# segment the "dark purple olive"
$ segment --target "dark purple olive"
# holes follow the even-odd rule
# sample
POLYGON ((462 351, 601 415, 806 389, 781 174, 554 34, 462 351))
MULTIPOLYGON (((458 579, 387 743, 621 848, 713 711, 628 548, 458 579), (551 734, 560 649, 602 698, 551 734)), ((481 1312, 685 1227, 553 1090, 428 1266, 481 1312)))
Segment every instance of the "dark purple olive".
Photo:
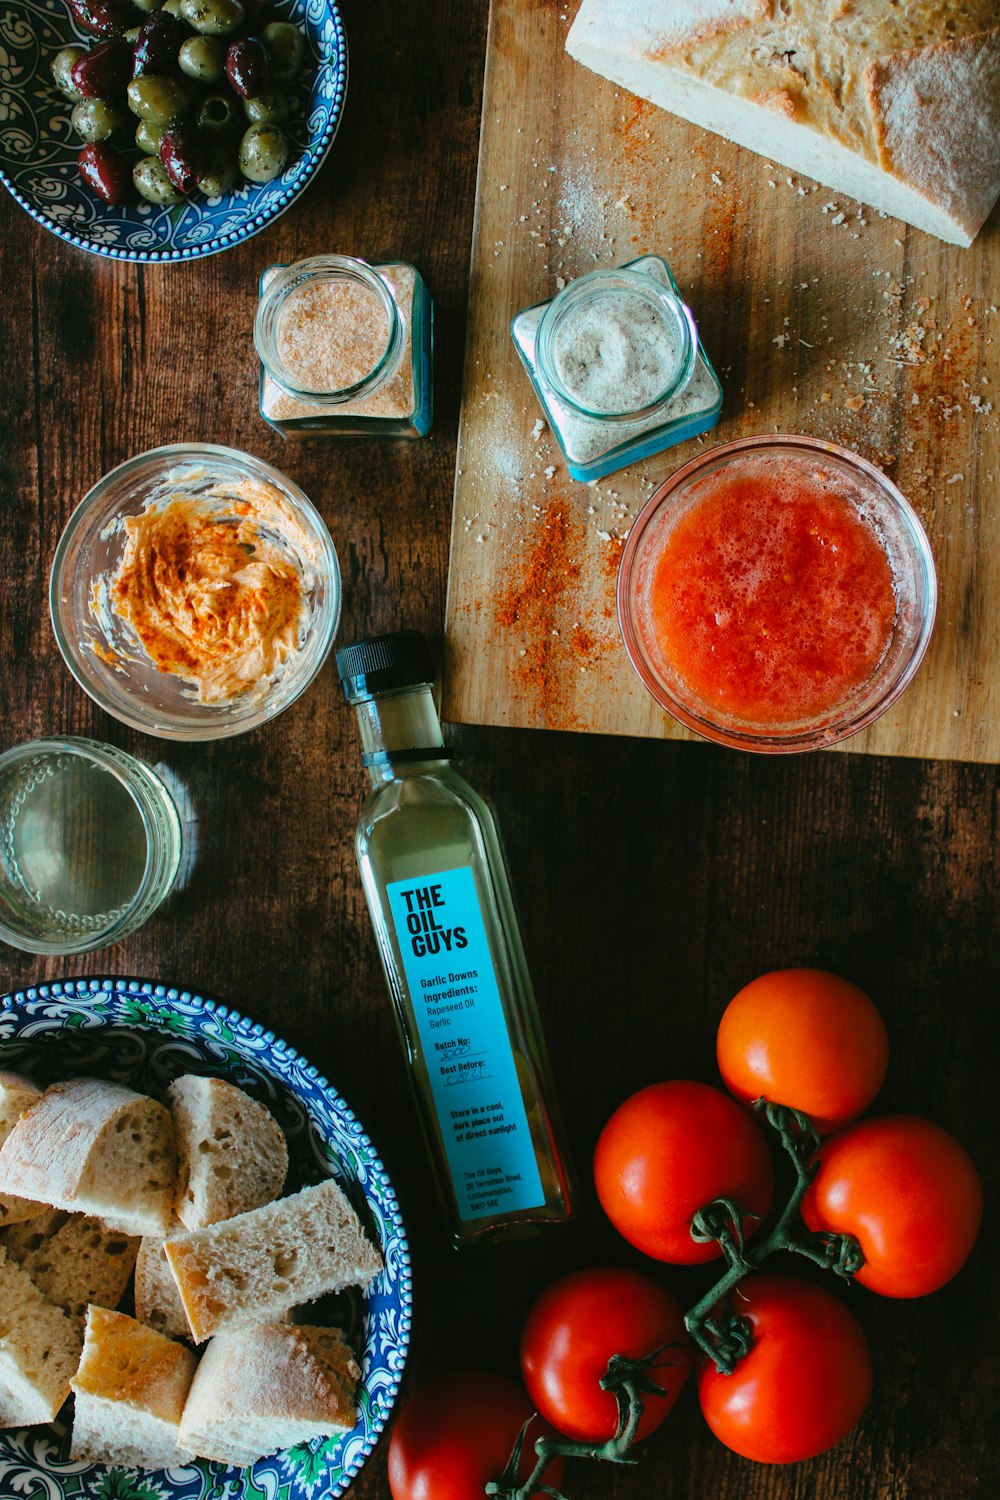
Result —
POLYGON ((71 71, 72 81, 82 96, 90 98, 108 97, 123 90, 132 74, 132 47, 121 37, 110 37, 85 53, 74 64, 71 71))
POLYGON ((70 9, 78 25, 92 35, 104 38, 120 35, 135 24, 137 13, 130 0, 69 0, 70 9))
POLYGON ((204 141, 195 128, 182 123, 165 130, 160 147, 160 160, 169 179, 177 189, 184 193, 192 191, 197 185, 198 179, 205 169, 206 165, 204 141))
POLYGON ((104 203, 111 205, 118 205, 127 201, 132 185, 132 174, 129 167, 116 151, 104 142, 95 142, 84 146, 78 155, 78 167, 83 181, 104 203))
POLYGON ((233 42, 229 47, 226 59, 226 74, 235 92, 245 98, 253 98, 269 85, 271 69, 270 57, 262 41, 256 37, 246 37, 233 42))
POLYGON ((170 13, 160 10, 151 15, 142 25, 134 48, 131 75, 137 77, 144 73, 167 75, 176 71, 179 48, 190 33, 188 29, 180 19, 170 13))

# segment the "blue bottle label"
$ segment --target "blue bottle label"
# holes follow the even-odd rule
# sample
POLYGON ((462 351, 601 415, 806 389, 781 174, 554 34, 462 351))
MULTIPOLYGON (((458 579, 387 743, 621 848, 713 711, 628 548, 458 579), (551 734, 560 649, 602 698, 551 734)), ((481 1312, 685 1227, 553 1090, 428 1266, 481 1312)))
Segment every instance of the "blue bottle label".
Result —
POLYGON ((386 890, 461 1219, 468 1220, 534 1208, 545 1201, 472 869, 463 867, 388 884, 386 890))

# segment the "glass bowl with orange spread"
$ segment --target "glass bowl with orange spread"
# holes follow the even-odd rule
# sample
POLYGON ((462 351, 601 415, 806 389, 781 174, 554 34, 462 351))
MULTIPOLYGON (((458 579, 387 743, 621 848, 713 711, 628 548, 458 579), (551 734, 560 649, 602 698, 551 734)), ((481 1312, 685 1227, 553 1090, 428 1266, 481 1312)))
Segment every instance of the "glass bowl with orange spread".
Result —
POLYGON ((74 677, 96 702, 115 717, 147 733, 178 740, 207 740, 246 732, 281 712, 309 686, 329 654, 340 616, 340 572, 333 542, 319 513, 298 486, 274 468, 249 454, 212 444, 176 444, 137 455, 102 478, 79 503, 59 542, 51 575, 50 608, 58 645, 74 677))
POLYGON ((913 678, 930 640, 936 605, 936 575, 929 543, 920 521, 897 487, 876 467, 844 448, 806 436, 749 437, 716 447, 683 466, 653 494, 629 533, 622 557, 617 592, 619 625, 631 663, 655 700, 685 726, 727 746, 765 752, 803 751, 831 745, 865 728, 889 708, 913 678))

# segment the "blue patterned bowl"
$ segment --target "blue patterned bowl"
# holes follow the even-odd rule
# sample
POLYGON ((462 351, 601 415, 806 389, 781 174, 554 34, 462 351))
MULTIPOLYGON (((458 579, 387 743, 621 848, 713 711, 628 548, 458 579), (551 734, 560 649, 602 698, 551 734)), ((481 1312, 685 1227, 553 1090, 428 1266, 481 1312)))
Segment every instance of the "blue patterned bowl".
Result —
POLYGON ((343 1494, 373 1449, 391 1411, 405 1363, 411 1324, 411 1275, 407 1242, 394 1191, 372 1144, 348 1106, 315 1069, 273 1034, 222 1005, 187 992, 139 981, 90 979, 43 985, 0 998, 0 1067, 23 1073, 41 1085, 73 1075, 97 1075, 158 1095, 175 1077, 190 1071, 224 1076, 266 1103, 284 1129, 290 1153, 289 1192, 329 1174, 335 1176, 350 1196, 383 1254, 385 1269, 364 1293, 343 1294, 335 1313, 362 1365, 358 1424, 352 1432, 290 1449, 242 1471, 202 1460, 151 1474, 71 1461, 68 1426, 61 1416, 53 1425, 0 1432, 0 1496, 44 1496, 46 1500, 221 1500, 331 1500, 343 1494))
POLYGON ((179 205, 163 207, 143 202, 113 208, 100 201, 80 181, 76 160, 81 144, 70 127, 71 104, 54 88, 49 62, 64 45, 96 43, 75 26, 66 0, 6 0, 0 8, 0 176, 19 204, 40 224, 74 246, 115 259, 145 262, 179 261, 216 253, 249 238, 286 210, 312 180, 331 146, 342 115, 347 81, 347 44, 336 0, 286 0, 280 6, 280 17, 297 23, 305 33, 313 63, 303 73, 296 111, 285 127, 293 145, 289 167, 277 180, 266 184, 245 183, 230 195, 217 198, 196 197, 179 205))

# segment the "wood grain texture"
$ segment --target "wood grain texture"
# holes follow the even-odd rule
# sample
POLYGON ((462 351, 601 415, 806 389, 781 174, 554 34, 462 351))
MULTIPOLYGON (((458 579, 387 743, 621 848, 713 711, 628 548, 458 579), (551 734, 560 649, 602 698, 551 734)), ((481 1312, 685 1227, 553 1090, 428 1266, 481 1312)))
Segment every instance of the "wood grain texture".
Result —
POLYGON ((930 535, 940 580, 939 624, 917 681, 877 725, 842 746, 853 751, 1000 761, 997 673, 1000 654, 1000 212, 969 251, 950 247, 667 114, 584 69, 562 50, 576 8, 537 0, 494 0, 488 53, 447 620, 448 713, 458 721, 692 738, 647 695, 623 653, 615 621, 614 588, 622 540, 653 488, 702 447, 748 434, 795 431, 838 442, 879 463, 913 503, 930 535), (571 480, 508 334, 509 318, 595 266, 617 266, 647 251, 667 256, 726 392, 717 430, 586 487, 571 480))
MULTIPOLYGON (((625 1094, 660 1077, 714 1077, 714 1028, 728 998, 757 972, 805 962, 838 970, 868 989, 886 1016, 893 1052, 880 1108, 927 1113, 964 1141, 984 1173, 991 1213, 975 1258, 946 1291, 913 1305, 848 1294, 874 1348, 876 1394, 855 1436, 832 1455, 786 1471, 755 1467, 730 1455, 706 1433, 690 1389, 635 1469, 569 1472, 568 1494, 584 1500, 992 1500, 1000 1488, 995 1422, 1000 1326, 990 1280, 995 1266, 998 1113, 995 1039, 1000 771, 989 765, 826 755, 771 762, 706 747, 619 737, 461 727, 451 732, 462 774, 493 798, 509 855, 526 941, 578 1167, 581 1213, 572 1230, 501 1250, 454 1256, 433 1199, 350 841, 365 789, 355 730, 330 668, 300 701, 262 730, 228 743, 186 747, 135 735, 94 708, 63 668, 49 628, 44 597, 54 545, 72 506, 92 480, 133 453, 171 439, 201 436, 247 448, 289 472, 322 508, 338 546, 346 579, 341 639, 413 624, 441 643, 486 30, 486 1, 345 0, 353 68, 344 130, 316 183, 288 215, 246 246, 205 262, 144 271, 100 263, 43 234, 6 196, 0 206, 8 329, 0 454, 0 749, 42 733, 93 733, 164 767, 189 796, 197 848, 186 883, 138 934, 82 960, 44 960, 0 946, 0 989, 73 974, 140 975, 219 997, 272 1027, 336 1082, 372 1133, 401 1194, 414 1253, 417 1316, 407 1390, 456 1367, 516 1368, 518 1326, 532 1298, 551 1277, 586 1263, 641 1264, 603 1220, 588 1179, 598 1129, 625 1094), (250 329, 258 271, 266 263, 326 249, 413 260, 426 275, 436 303, 438 420, 428 441, 284 444, 258 419, 250 329)), ((358 1500, 389 1500, 384 1443, 351 1490, 358 1500)), ((646 1266, 687 1303, 705 1286, 703 1275, 646 1266)), ((726 328, 724 304, 712 313, 716 342, 726 328)))

